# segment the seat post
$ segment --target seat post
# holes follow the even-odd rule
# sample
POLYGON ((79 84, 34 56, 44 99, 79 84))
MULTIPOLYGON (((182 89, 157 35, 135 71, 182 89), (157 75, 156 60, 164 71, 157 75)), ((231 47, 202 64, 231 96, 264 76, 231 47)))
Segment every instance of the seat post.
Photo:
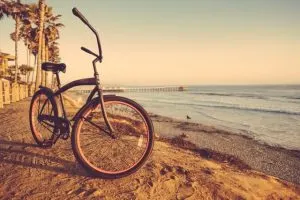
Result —
POLYGON ((56 77, 57 81, 57 86, 59 90, 61 85, 59 76, 58 72, 55 72, 56 77))
MULTIPOLYGON (((60 101, 63 114, 63 116, 66 120, 67 118, 67 116, 65 110, 63 99, 63 97, 61 93, 59 93, 60 101)), ((61 85, 60 80, 58 72, 59 74, 58 70, 56 73, 55 71, 57 82, 57 86, 59 91, 61 85)))

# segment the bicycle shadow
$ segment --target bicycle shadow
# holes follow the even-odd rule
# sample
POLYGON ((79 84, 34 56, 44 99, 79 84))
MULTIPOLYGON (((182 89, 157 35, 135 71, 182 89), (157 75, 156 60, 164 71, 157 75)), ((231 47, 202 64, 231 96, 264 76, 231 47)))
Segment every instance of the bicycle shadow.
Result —
POLYGON ((89 176, 84 169, 77 167, 75 162, 57 157, 54 156, 44 155, 40 153, 32 152, 30 151, 37 151, 44 152, 48 149, 41 149, 38 145, 14 141, 0 140, 0 162, 10 164, 37 169, 47 170, 48 171, 67 174, 67 175, 89 177, 89 176))

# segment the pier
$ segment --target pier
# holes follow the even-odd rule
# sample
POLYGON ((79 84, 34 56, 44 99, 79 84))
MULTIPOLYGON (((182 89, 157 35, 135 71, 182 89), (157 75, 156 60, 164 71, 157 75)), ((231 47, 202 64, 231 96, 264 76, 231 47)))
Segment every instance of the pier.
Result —
MULTIPOLYGON (((104 87, 103 90, 105 92, 121 93, 122 92, 180 92, 187 91, 187 88, 186 88, 182 86, 177 87, 173 86, 175 87, 130 87, 126 88, 122 87, 104 87)), ((90 93, 92 89, 75 89, 71 91, 82 94, 86 94, 90 93)))

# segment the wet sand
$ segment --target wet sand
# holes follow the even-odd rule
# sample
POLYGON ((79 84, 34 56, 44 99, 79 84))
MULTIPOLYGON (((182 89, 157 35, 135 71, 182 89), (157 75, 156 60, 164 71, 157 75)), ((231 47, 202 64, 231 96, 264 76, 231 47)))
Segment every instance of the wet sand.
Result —
MULTIPOLYGON (((124 178, 113 180, 106 180, 90 177, 78 164, 74 157, 71 147, 70 140, 60 140, 52 149, 41 149, 35 145, 30 132, 28 117, 29 99, 9 105, 0 110, 0 175, 1 179, 0 192, 0 199, 298 199, 300 195, 299 185, 247 168, 254 168, 241 157, 233 156, 227 153, 228 149, 248 148, 252 145, 252 151, 263 151, 263 155, 271 151, 270 158, 276 150, 247 138, 226 133, 220 133, 211 127, 211 131, 200 130, 202 125, 187 124, 184 122, 168 121, 172 119, 153 116, 156 129, 156 134, 160 136, 155 143, 152 155, 144 167, 133 175, 124 178), (182 133, 184 130, 187 137, 182 136, 171 139, 166 139, 162 136, 182 133), (242 138, 246 141, 236 144, 231 144, 242 138), (201 136, 199 140, 192 134, 197 134, 201 136), (189 140, 198 144, 197 146, 192 144, 189 140), (179 131, 168 133, 163 131, 179 131), (203 141, 202 147, 198 141, 203 141)), ((281 150, 278 155, 290 156, 294 158, 294 170, 298 169, 299 156, 291 152, 284 154, 286 150, 281 150)), ((244 154, 239 152, 235 154, 246 155, 246 149, 244 154)), ((257 159, 253 156, 250 160, 257 159)), ((282 174, 286 173, 283 168, 282 174)))

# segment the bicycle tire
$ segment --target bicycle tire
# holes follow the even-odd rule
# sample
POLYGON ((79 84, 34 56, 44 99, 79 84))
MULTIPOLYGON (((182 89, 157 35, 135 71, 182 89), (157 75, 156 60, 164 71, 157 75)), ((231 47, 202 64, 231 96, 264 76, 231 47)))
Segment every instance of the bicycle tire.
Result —
POLYGON ((150 155, 153 147, 153 131, 154 133, 152 122, 147 113, 139 104, 127 98, 116 96, 104 96, 104 103, 109 120, 117 135, 115 139, 114 139, 109 136, 102 130, 95 128, 96 131, 90 129, 94 126, 92 123, 97 121, 99 126, 101 124, 105 130, 105 124, 100 111, 100 101, 98 97, 94 99, 83 108, 80 115, 75 121, 72 134, 72 148, 75 156, 79 163, 92 175, 106 179, 112 179, 119 178, 130 175, 142 167, 150 155), (101 157, 104 152, 103 148, 106 148, 109 156, 101 157), (129 166, 126 168, 122 168, 125 162, 129 166), (84 149, 86 145, 90 145, 87 151, 84 149), (84 126, 84 125, 92 124, 90 127, 84 126), (96 137, 90 137, 96 133, 96 137), (129 152, 125 151, 132 147, 129 152), (109 164, 107 160, 112 160, 109 164), (98 110, 99 115, 95 114, 98 110), (88 152, 92 150, 92 154, 88 152), (93 159, 101 159, 95 161, 93 159), (122 115, 124 111, 126 113, 122 115), (97 158, 93 156, 95 154, 97 158), (101 166, 95 166, 99 164, 101 166))
MULTIPOLYGON (((50 116, 53 116, 54 120, 58 118, 58 110, 56 102, 52 95, 53 94, 48 91, 43 89, 41 89, 36 92, 32 98, 30 106, 29 115, 30 126, 33 137, 36 143, 41 147, 49 147, 53 145, 49 141, 52 135, 55 131, 58 131, 55 122, 55 120, 52 122, 48 124, 42 124, 36 115, 36 109, 43 108, 42 104, 46 103, 45 106, 47 105, 48 107, 48 111, 50 110, 49 106, 51 106, 50 116), (44 127, 43 131, 37 127, 40 127, 39 126, 44 127), (39 101, 39 105, 37 105, 37 101, 39 101), (45 101, 44 103, 40 101, 45 101), (36 125, 41 124, 38 126, 36 125)), ((46 115, 48 114, 50 113, 46 113, 46 115)))

